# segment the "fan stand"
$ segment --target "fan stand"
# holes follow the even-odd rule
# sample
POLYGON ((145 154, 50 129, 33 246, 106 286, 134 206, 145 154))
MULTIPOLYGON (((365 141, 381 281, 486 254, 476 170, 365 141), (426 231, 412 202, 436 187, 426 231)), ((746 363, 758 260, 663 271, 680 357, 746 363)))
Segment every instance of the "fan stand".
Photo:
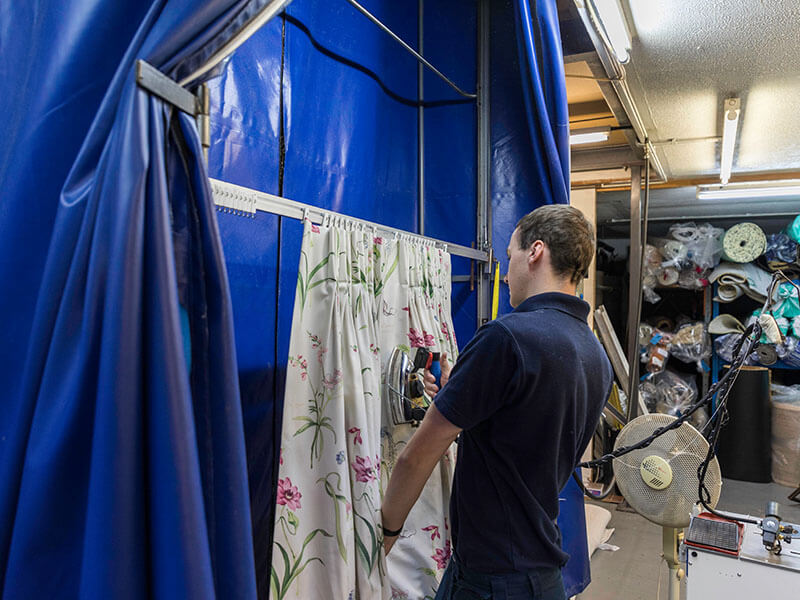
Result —
POLYGON ((684 569, 680 566, 679 552, 680 541, 683 536, 682 530, 676 528, 662 527, 663 543, 663 556, 667 564, 669 570, 668 585, 668 600, 680 600, 680 582, 685 574, 684 569))

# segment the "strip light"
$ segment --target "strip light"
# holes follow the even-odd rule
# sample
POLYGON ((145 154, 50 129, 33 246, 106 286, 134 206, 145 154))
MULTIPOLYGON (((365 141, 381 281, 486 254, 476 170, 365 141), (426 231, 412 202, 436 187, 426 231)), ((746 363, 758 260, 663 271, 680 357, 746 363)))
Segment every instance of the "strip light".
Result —
POLYGON ((730 178, 732 169, 733 157, 740 114, 740 98, 729 98, 724 101, 723 106, 723 129, 722 144, 720 164, 720 179, 722 184, 727 184, 730 178))
POLYGON ((744 184, 734 184, 727 186, 698 186, 696 196, 699 200, 732 199, 773 198, 800 197, 800 180, 786 180, 771 182, 756 182, 744 184))
POLYGON ((619 0, 593 0, 594 4, 603 27, 607 35, 609 41, 619 62, 624 64, 630 60, 631 37, 624 14, 623 10, 620 4, 619 0))
POLYGON ((610 128, 605 128, 599 129, 591 128, 593 129, 579 130, 575 133, 570 133, 570 145, 576 145, 594 143, 603 142, 608 140, 610 133, 610 128))

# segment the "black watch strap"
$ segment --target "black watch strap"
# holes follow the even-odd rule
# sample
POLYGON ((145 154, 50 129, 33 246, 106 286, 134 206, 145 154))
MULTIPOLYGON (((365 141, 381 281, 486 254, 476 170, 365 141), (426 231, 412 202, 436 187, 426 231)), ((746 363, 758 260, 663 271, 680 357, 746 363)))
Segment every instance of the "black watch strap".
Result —
POLYGON ((390 530, 388 529, 384 526, 382 526, 382 530, 385 537, 394 537, 399 535, 402 531, 402 527, 396 530, 390 530))

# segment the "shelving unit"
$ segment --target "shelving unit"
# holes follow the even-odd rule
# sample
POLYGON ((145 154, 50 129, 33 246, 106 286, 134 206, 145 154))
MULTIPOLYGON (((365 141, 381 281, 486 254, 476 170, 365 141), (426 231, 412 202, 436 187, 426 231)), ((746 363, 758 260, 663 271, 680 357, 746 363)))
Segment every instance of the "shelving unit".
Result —
MULTIPOLYGON (((712 287, 706 288, 712 291, 709 295, 712 307, 711 312, 711 319, 715 318, 721 314, 732 314, 744 323, 747 317, 754 311, 760 308, 760 303, 746 295, 741 296, 732 302, 726 303, 713 301, 713 297, 716 295, 717 287, 716 283, 712 287)), ((800 368, 786 364, 781 359, 777 362, 771 365, 760 365, 773 370, 796 372, 800 380, 800 368)), ((725 365, 715 351, 712 351, 712 382, 716 383, 720 370, 725 365)), ((798 283, 797 279, 794 283, 798 283)))

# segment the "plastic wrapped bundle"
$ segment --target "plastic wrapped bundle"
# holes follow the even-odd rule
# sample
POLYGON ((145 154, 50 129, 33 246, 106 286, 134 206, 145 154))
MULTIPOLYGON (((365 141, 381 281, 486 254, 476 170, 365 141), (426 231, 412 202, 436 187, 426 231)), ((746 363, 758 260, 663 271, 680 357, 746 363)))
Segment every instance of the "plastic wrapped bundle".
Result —
POLYGON ((650 379, 647 379, 639 384, 639 393, 649 412, 656 412, 656 408, 661 400, 661 394, 654 382, 650 379))
POLYGON ((800 316, 800 300, 798 300, 798 290, 794 285, 787 283, 778 286, 778 298, 773 306, 773 312, 775 317, 783 317, 790 319, 800 316))
POLYGON ((698 267, 691 267, 680 272, 678 279, 678 284, 681 288, 693 290, 697 290, 701 289, 709 284, 705 270, 698 267))
POLYGON ((786 386, 771 384, 772 412, 772 477, 775 482, 790 487, 796 486, 800 480, 800 385, 786 386))
POLYGON ((798 243, 785 234, 781 233, 767 236, 767 242, 765 254, 765 258, 770 268, 777 269, 797 261, 798 257, 798 243))
POLYGON ((697 387, 693 376, 684 377, 670 370, 666 370, 652 378, 659 393, 659 398, 656 407, 656 412, 678 417, 685 412, 697 398, 697 387))
POLYGON ((671 354, 683 362, 694 362, 700 372, 707 369, 703 361, 707 360, 711 355, 711 344, 709 336, 706 332, 702 322, 695 322, 681 326, 672 337, 669 349, 671 354))
POLYGON ((675 224, 671 226, 669 232, 672 237, 686 246, 687 257, 691 262, 702 270, 713 268, 719 264, 722 255, 724 230, 707 223, 697 226, 692 222, 684 224, 675 224))
POLYGON ((784 343, 776 347, 777 353, 781 360, 788 365, 796 368, 800 368, 800 338, 793 336, 787 336, 784 341, 784 343))
POLYGON ((640 360, 646 365, 645 369, 649 374, 658 373, 664 370, 669 354, 669 344, 672 336, 645 323, 640 323, 639 332, 640 360))
POLYGON ((678 270, 692 266, 693 262, 689 259, 687 246, 682 242, 675 240, 665 240, 659 248, 663 258, 661 266, 665 268, 674 268, 678 270))
MULTIPOLYGON (((730 333, 732 334, 720 335, 714 341, 714 348, 717 355, 723 362, 730 363, 733 359, 733 354, 740 339, 741 335, 737 333, 730 333)), ((758 357, 754 351, 745 361, 745 365, 754 365, 758 363, 758 357)))
POLYGON ((656 303, 662 298, 653 290, 659 283, 662 270, 661 263, 663 259, 659 249, 647 243, 645 249, 642 285, 643 296, 645 300, 651 303, 656 303))

